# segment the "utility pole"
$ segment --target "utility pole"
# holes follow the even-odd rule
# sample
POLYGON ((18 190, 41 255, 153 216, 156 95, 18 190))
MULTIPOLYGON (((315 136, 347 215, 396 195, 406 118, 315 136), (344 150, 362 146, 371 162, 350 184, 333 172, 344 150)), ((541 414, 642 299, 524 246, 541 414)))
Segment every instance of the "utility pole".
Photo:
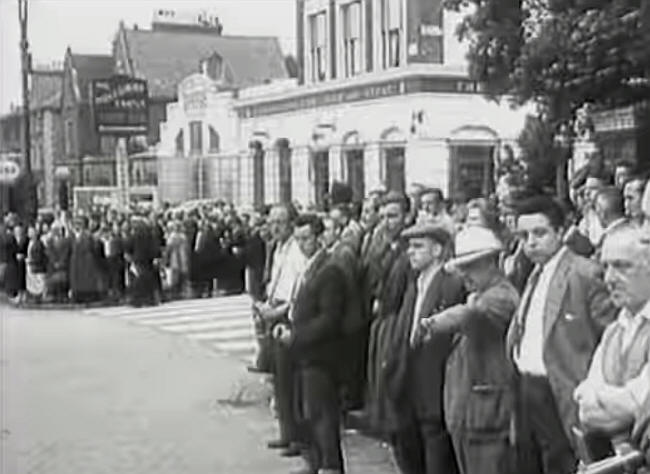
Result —
POLYGON ((35 217, 37 206, 34 180, 32 175, 31 162, 30 105, 29 102, 29 76, 31 72, 31 55, 29 52, 29 45, 27 37, 28 19, 28 0, 18 0, 18 11, 21 37, 20 41, 22 80, 23 138, 22 142, 23 162, 23 168, 25 187, 21 190, 24 197, 23 203, 26 207, 22 211, 29 217, 35 217))

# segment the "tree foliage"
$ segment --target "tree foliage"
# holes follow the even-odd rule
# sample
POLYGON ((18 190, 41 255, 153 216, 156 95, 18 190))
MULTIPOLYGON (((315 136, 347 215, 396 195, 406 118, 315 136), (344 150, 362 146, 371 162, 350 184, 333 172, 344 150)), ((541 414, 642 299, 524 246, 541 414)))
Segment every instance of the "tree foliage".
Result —
POLYGON ((507 95, 518 105, 534 99, 553 121, 569 118, 576 109, 586 102, 591 102, 598 106, 609 107, 631 104, 650 98, 650 82, 647 75, 650 70, 650 38, 649 30, 650 6, 649 0, 446 0, 446 7, 458 11, 469 11, 458 29, 459 38, 469 41, 470 73, 474 79, 483 82, 490 97, 497 98, 507 95))

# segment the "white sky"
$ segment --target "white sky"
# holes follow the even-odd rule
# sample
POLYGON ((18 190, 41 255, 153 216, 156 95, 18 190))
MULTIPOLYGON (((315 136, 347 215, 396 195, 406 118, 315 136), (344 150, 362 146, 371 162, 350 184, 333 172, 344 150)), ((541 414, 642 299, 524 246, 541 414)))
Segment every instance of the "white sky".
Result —
MULTIPOLYGON (((285 54, 295 54, 295 0, 29 0, 29 40, 34 65, 57 61, 62 62, 66 47, 70 46, 73 52, 83 54, 111 54, 111 43, 121 19, 130 27, 135 23, 142 29, 149 29, 154 9, 163 8, 182 10, 196 10, 205 9, 218 15, 224 27, 224 34, 278 36, 285 54)), ((17 104, 21 102, 19 35, 17 0, 0 0, 0 114, 7 112, 11 103, 17 104)))

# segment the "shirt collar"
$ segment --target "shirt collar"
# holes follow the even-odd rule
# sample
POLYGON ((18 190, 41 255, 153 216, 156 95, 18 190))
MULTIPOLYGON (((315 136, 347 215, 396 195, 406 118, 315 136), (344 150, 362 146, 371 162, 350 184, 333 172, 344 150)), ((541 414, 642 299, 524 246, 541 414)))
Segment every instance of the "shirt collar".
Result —
POLYGON ((562 246, 546 263, 538 267, 539 271, 545 272, 543 271, 553 272, 559 264, 561 260, 567 252, 569 248, 562 246))
POLYGON ((633 315, 630 312, 627 308, 622 308, 619 314, 617 321, 620 324, 627 327, 628 325, 632 324, 637 321, 641 321, 643 317, 644 318, 650 321, 650 301, 649 299, 643 307, 642 307, 640 311, 633 315))
POLYGON ((431 280, 436 272, 440 269, 442 265, 438 264, 433 264, 428 267, 419 273, 417 280, 418 288, 422 290, 422 286, 428 286, 428 284, 431 280))

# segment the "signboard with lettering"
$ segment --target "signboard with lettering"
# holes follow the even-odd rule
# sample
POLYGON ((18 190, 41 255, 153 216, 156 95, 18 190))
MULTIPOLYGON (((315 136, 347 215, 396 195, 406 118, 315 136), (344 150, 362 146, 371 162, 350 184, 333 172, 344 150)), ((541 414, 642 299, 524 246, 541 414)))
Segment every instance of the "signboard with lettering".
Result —
POLYGON ((4 160, 0 162, 0 183, 11 183, 17 179, 20 174, 20 166, 16 163, 12 161, 4 160))
POLYGON ((208 104, 208 92, 216 92, 214 82, 202 74, 195 74, 183 80, 179 86, 179 98, 184 111, 189 115, 199 115, 204 114, 208 104))
POLYGON ((99 134, 125 135, 146 134, 148 129, 148 94, 146 81, 123 75, 118 75, 105 79, 93 80, 91 88, 91 100, 95 124, 99 134))
POLYGON ((329 91, 305 94, 288 98, 266 101, 251 105, 247 105, 240 107, 238 112, 241 118, 247 118, 286 113, 298 110, 311 109, 348 103, 385 98, 407 94, 424 92, 465 93, 481 93, 483 89, 480 83, 465 78, 449 77, 415 77, 378 82, 373 84, 343 87, 329 91))

